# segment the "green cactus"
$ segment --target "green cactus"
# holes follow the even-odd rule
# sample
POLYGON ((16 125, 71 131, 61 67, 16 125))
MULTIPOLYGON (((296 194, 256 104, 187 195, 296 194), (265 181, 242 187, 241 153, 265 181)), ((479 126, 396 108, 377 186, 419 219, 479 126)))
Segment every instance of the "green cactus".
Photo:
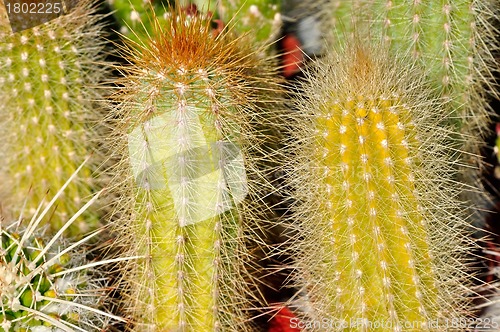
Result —
POLYGON ((143 0, 107 0, 121 28, 119 32, 126 37, 136 41, 143 38, 147 38, 148 34, 152 33, 154 28, 152 25, 153 21, 149 19, 153 14, 157 17, 159 22, 165 23, 166 16, 168 16, 168 1, 154 1, 145 3, 143 0))
POLYGON ((305 326, 311 326, 310 331, 416 331, 443 330, 445 325, 461 314, 468 285, 464 254, 472 245, 465 230, 464 207, 457 198, 463 186, 454 181, 458 154, 454 150, 446 111, 440 99, 433 97, 432 91, 422 78, 420 66, 412 65, 412 59, 390 57, 383 46, 371 47, 355 41, 336 49, 330 48, 330 53, 315 63, 303 85, 304 96, 295 103, 300 112, 291 113, 290 149, 284 158, 285 165, 290 165, 288 176, 295 200, 291 222, 300 238, 294 237, 290 247, 296 257, 297 275, 294 282, 306 289, 311 309, 302 314, 305 326), (331 325, 322 328, 316 324, 325 318, 331 325))
POLYGON ((275 40, 278 36, 281 25, 280 5, 282 1, 276 0, 259 0, 249 1, 241 0, 237 1, 225 0, 219 0, 217 6, 217 11, 222 21, 226 23, 231 22, 234 30, 240 33, 249 33, 255 42, 260 42, 269 43, 275 40))
MULTIPOLYGON (((499 8, 497 2, 486 0, 407 1, 397 0, 393 1, 379 0, 375 1, 329 1, 324 10, 325 25, 334 31, 332 39, 340 40, 356 31, 369 31, 369 36, 376 40, 384 40, 390 47, 393 54, 409 54, 425 68, 428 79, 444 102, 448 103, 447 107, 459 128, 465 134, 475 133, 473 137, 479 137, 489 122, 488 109, 486 97, 488 87, 493 85, 493 76, 496 66, 493 54, 498 48, 497 31, 493 25, 499 8), (480 131, 479 136, 474 131, 480 131)), ((472 137, 469 143, 477 143, 481 141, 472 137)))
POLYGON ((196 16, 189 16, 177 8, 166 25, 155 24, 156 29, 147 42, 130 45, 124 55, 131 65, 121 68, 125 78, 119 82, 121 88, 116 98, 119 105, 110 117, 117 119, 114 148, 123 158, 112 173, 117 174, 116 192, 120 193, 121 218, 116 222, 131 256, 140 255, 145 259, 123 269, 132 272, 123 279, 136 281, 125 304, 136 321, 136 331, 246 331, 252 328, 245 310, 250 308, 252 281, 245 264, 256 259, 246 247, 252 234, 257 234, 256 207, 248 200, 266 187, 256 161, 261 151, 261 144, 268 136, 264 129, 272 108, 279 104, 276 80, 266 61, 258 56, 247 40, 224 31, 216 36, 210 25, 210 20, 196 16))
POLYGON ((62 187, 48 204, 40 204, 26 227, 22 227, 22 214, 18 221, 7 227, 0 226, 0 329, 5 332, 101 331, 111 322, 124 321, 124 319, 99 309, 102 300, 106 294, 104 280, 94 267, 108 263, 111 261, 87 262, 84 253, 78 249, 87 241, 102 231, 97 231, 75 243, 69 244, 60 236, 74 222, 83 216, 86 209, 98 199, 99 193, 67 220, 56 235, 47 238, 39 226, 41 222, 62 195, 63 192, 75 178, 76 172, 62 187))
MULTIPOLYGON (((280 7, 280 1, 276 0, 243 1, 213 0, 196 0, 194 1, 177 1, 177 5, 181 6, 196 5, 190 11, 198 10, 204 13, 211 13, 213 19, 220 19, 221 29, 224 24, 230 23, 234 31, 240 34, 248 33, 252 35, 253 42, 261 42, 269 44, 277 38, 281 24, 280 7)), ((157 21, 163 24, 170 13, 169 6, 175 6, 175 0, 170 3, 167 1, 156 1, 146 4, 141 0, 108 0, 112 8, 116 10, 115 14, 121 26, 121 33, 134 41, 144 38, 154 30, 154 21, 149 19, 153 14, 157 17, 157 21)))
MULTIPOLYGON (((30 194, 25 211, 27 217, 36 210, 35 202, 40 202, 48 190, 56 191, 88 155, 93 156, 66 192, 67 198, 61 202, 58 209, 50 219, 50 227, 53 233, 57 232, 69 217, 79 209, 80 202, 97 191, 99 186, 92 174, 101 157, 96 150, 96 141, 101 135, 97 120, 102 112, 102 107, 92 100, 102 99, 100 90, 97 86, 106 72, 102 52, 104 45, 103 28, 95 11, 95 1, 81 1, 68 15, 61 16, 45 24, 15 33, 5 33, 0 36, 0 97, 2 101, 0 131, 2 164, 0 168, 0 193, 11 216, 19 214, 26 196, 30 194)), ((77 237, 100 226, 97 206, 85 212, 86 217, 70 227, 69 235, 77 237)))

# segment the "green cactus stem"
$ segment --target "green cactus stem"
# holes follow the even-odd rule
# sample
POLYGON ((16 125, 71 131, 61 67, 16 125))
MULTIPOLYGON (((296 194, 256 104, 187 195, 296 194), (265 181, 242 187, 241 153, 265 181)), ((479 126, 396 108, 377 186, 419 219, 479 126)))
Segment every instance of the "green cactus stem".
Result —
POLYGON ((123 280, 134 280, 131 296, 125 303, 137 321, 136 331, 246 331, 251 329, 248 313, 250 298, 258 296, 252 293, 244 262, 256 259, 246 247, 247 237, 258 232, 247 227, 259 228, 254 215, 256 208, 248 201, 266 186, 256 166, 261 144, 269 136, 264 130, 267 118, 278 103, 276 79, 266 60, 259 57, 246 39, 235 38, 227 31, 212 31, 209 20, 177 9, 170 17, 167 25, 160 24, 153 16, 155 31, 145 43, 130 44, 124 55, 131 65, 121 68, 125 77, 120 82, 121 89, 116 98, 119 104, 111 116, 118 119, 114 149, 123 156, 114 173, 118 174, 116 189, 121 195, 122 217, 116 223, 132 255, 141 255, 145 258, 138 264, 125 269, 133 272, 123 280))
MULTIPOLYGON (((97 86, 106 73, 106 66, 98 63, 103 60, 102 51, 104 47, 103 29, 95 10, 95 1, 81 1, 68 15, 61 16, 42 25, 16 33, 5 33, 0 36, 0 97, 2 101, 0 131, 2 165, 0 167, 0 192, 8 213, 12 216, 19 215, 27 194, 31 195, 25 210, 26 217, 34 213, 38 204, 46 194, 47 190, 57 191, 87 156, 92 155, 91 159, 65 193, 67 199, 61 201, 57 210, 50 220, 50 227, 53 233, 57 232, 69 217, 78 211, 81 201, 97 191, 99 185, 92 176, 94 169, 101 161, 95 142, 101 135, 97 126, 102 107, 92 100, 102 99, 100 90, 97 86)), ((99 227, 98 205, 84 212, 87 216, 71 226, 68 235, 78 237, 99 227)))
POLYGON ((384 47, 377 48, 363 45, 358 40, 342 47, 330 48, 331 52, 311 69, 303 86, 305 95, 297 101, 298 112, 291 114, 290 157, 284 156, 286 164, 291 165, 288 176, 297 203, 293 207, 293 223, 299 236, 291 245, 296 251, 298 273, 294 281, 305 288, 312 310, 302 314, 306 326, 311 326, 311 331, 419 331, 442 330, 444 325, 461 314, 467 286, 463 255, 471 246, 464 230, 466 222, 461 216, 463 207, 457 198, 462 186, 454 181, 457 153, 453 153, 453 146, 443 104, 435 98, 425 84, 418 66, 412 65, 412 61, 387 55, 384 47), (322 319, 338 324, 322 329, 313 323, 322 319))

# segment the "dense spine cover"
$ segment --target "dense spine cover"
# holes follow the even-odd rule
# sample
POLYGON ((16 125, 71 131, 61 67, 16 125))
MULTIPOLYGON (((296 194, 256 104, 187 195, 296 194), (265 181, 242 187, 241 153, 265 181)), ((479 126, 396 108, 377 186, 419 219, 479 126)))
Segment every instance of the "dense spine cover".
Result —
POLYGON ((251 302, 258 294, 252 294, 253 280, 246 265, 257 259, 247 246, 258 231, 257 207, 263 205, 258 193, 267 190, 265 178, 258 168, 259 158, 265 155, 261 146, 269 136, 266 123, 279 103, 278 86, 267 61, 258 57, 246 39, 232 36, 228 31, 212 31, 209 20, 198 15, 190 15, 181 10, 175 10, 165 26, 153 17, 154 29, 149 40, 136 43, 130 41, 123 52, 130 65, 121 67, 124 77, 116 94, 117 106, 113 113, 115 135, 111 142, 122 159, 113 172, 118 175, 115 189, 120 195, 120 217, 116 222, 127 253, 144 257, 124 268, 128 272, 123 279, 125 284, 132 284, 131 295, 124 303, 136 321, 135 331, 245 331, 251 329, 251 302), (251 202, 256 196, 260 202, 251 202))
POLYGON ((477 143, 481 143, 481 136, 489 122, 489 112, 486 96, 494 90, 490 88, 494 83, 493 75, 497 67, 494 54, 498 49, 498 30, 495 26, 498 16, 499 7, 497 2, 488 0, 405 1, 395 0, 362 1, 358 0, 344 1, 330 0, 324 7, 324 24, 328 27, 330 39, 340 41, 345 37, 363 30, 371 39, 384 41, 390 48, 392 53, 415 59, 424 67, 426 77, 451 112, 458 129, 466 135, 471 135, 468 149, 477 149, 477 143))
POLYGON ((297 273, 292 284, 305 287, 311 308, 301 313, 305 325, 319 331, 362 330, 363 324, 382 324, 382 330, 413 330, 406 325, 411 323, 414 331, 440 330, 462 314, 469 276, 465 267, 464 253, 471 248, 463 212, 464 206, 457 198, 463 187, 455 181, 458 152, 454 148, 457 138, 450 135, 449 115, 439 98, 435 98, 422 77, 421 67, 412 64, 412 59, 394 58, 383 46, 373 47, 362 45, 360 41, 353 41, 338 47, 331 47, 325 58, 315 62, 302 85, 304 97, 297 97, 296 108, 301 111, 291 113, 289 149, 284 157, 288 183, 293 189, 292 195, 295 199, 290 225, 296 231, 290 246, 296 258, 297 273), (318 327, 322 319, 326 319, 333 325, 318 327))

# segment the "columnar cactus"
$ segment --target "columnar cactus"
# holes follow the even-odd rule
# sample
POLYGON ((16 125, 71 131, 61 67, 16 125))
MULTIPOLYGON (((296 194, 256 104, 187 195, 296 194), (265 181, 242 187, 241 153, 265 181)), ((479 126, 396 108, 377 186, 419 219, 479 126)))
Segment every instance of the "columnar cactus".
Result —
MULTIPOLYGON (((102 51, 104 47, 103 31, 99 16, 95 15, 95 1, 81 1, 67 14, 39 26, 15 33, 5 32, 0 37, 0 98, 2 105, 0 112, 0 139, 2 143, 0 154, 2 161, 0 168, 0 192, 8 213, 12 216, 19 215, 26 197, 30 194, 25 211, 27 217, 36 210, 35 202, 40 202, 48 190, 56 191, 75 170, 87 156, 92 155, 91 160, 79 174, 77 180, 70 184, 66 193, 67 199, 61 201, 55 215, 50 218, 50 227, 54 233, 79 209, 80 202, 98 190, 98 185, 92 176, 95 166, 101 163, 99 153, 95 150, 96 141, 101 135, 96 127, 102 108, 93 101, 101 98, 98 84, 106 71, 106 66, 98 63, 103 59, 102 51)), ((100 225, 96 206, 85 212, 86 217, 71 226, 69 235, 80 236, 100 225)))
POLYGON ((296 226, 296 236, 290 246, 295 252, 297 271, 295 282, 306 289, 311 308, 302 315, 304 326, 309 326, 311 331, 377 330, 390 331, 414 331, 441 330, 461 313, 467 285, 463 254, 472 246, 466 236, 463 209, 457 197, 462 187, 454 181, 456 157, 446 110, 422 78, 420 68, 408 60, 391 57, 383 46, 373 47, 355 41, 329 50, 329 54, 311 69, 303 86, 305 96, 297 101, 298 112, 291 113, 291 149, 284 158, 289 167, 288 179, 295 199, 291 224, 296 226))
POLYGON ((209 20, 177 8, 165 26, 153 18, 156 27, 149 41, 129 45, 124 55, 131 65, 121 68, 124 77, 120 82, 120 91, 116 97, 117 107, 111 116, 115 121, 115 150, 123 156, 113 173, 118 174, 115 190, 120 193, 121 217, 116 222, 131 256, 140 255, 145 258, 124 269, 131 272, 123 279, 132 282, 131 298, 124 301, 136 321, 136 331, 245 331, 251 328, 246 310, 250 307, 252 281, 245 263, 256 259, 246 246, 259 225, 254 215, 256 207, 248 200, 266 187, 257 165, 264 140, 269 138, 266 119, 279 102, 274 74, 265 60, 255 55, 256 50, 244 38, 235 38, 227 31, 212 31, 209 20))
POLYGON ((7 227, 0 225, 0 329, 5 332, 99 331, 108 326, 108 322, 124 321, 123 319, 98 308, 106 294, 105 281, 95 268, 110 261, 90 262, 86 261, 85 254, 80 248, 88 240, 99 233, 99 230, 71 245, 63 240, 61 235, 74 222, 83 216, 86 209, 98 199, 99 194, 95 195, 92 199, 67 220, 57 234, 52 237, 46 236, 39 226, 41 222, 50 211, 74 177, 73 175, 47 205, 40 204, 26 227, 22 226, 22 214, 18 221, 7 227))

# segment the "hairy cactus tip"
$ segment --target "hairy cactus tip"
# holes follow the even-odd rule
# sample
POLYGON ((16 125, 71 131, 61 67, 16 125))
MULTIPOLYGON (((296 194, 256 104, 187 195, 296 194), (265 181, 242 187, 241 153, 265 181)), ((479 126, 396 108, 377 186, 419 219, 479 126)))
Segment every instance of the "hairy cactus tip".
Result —
MULTIPOLYGON (((323 8, 323 25, 327 26, 333 31, 344 31, 331 39, 338 40, 358 29, 369 29, 371 37, 382 38, 391 49, 392 53, 407 53, 424 67, 426 76, 447 107, 453 114, 451 121, 455 123, 456 130, 469 137, 462 150, 478 155, 492 118, 489 102, 492 95, 498 98, 498 90, 495 76, 498 72, 498 60, 495 58, 500 46, 498 25, 500 5, 498 1, 486 0, 454 0, 438 2, 414 1, 339 1, 327 0, 327 4, 323 8)), ((464 159, 469 164, 467 168, 477 170, 470 164, 480 164, 478 159, 465 154, 464 159)))
MULTIPOLYGON (((104 158, 98 148, 103 129, 98 120, 104 111, 98 100, 103 99, 104 88, 99 87, 110 66, 104 64, 105 42, 102 15, 96 14, 96 0, 84 0, 78 2, 64 14, 42 24, 24 30, 12 25, 12 31, 0 33, 0 99, 2 103, 0 110, 0 139, 2 143, 0 154, 2 161, 0 168, 0 193, 6 207, 7 219, 19 215, 27 194, 31 195, 24 210, 25 217, 34 212, 48 190, 57 191, 65 181, 79 166, 88 155, 92 156, 75 180, 68 186, 66 199, 61 200, 51 219, 49 227, 53 233, 58 231, 69 217, 79 210, 80 203, 103 187, 92 175, 104 158)), ((101 226, 97 204, 85 212, 86 218, 77 221, 70 228, 68 234, 76 238, 101 226)), ((10 16, 16 16, 12 3, 10 16)), ((41 14, 33 14, 33 21, 41 14)), ((0 18, 2 27, 5 18, 0 18)))
POLYGON ((298 288, 305 290, 306 310, 298 311, 302 326, 309 331, 377 330, 392 331, 417 331, 444 330, 458 318, 472 314, 468 297, 473 277, 466 264, 466 255, 475 245, 471 239, 464 212, 466 205, 457 198, 464 186, 456 180, 459 155, 455 148, 458 137, 451 130, 448 111, 426 82, 421 68, 411 59, 392 56, 384 46, 373 46, 356 37, 338 47, 330 47, 329 53, 306 72, 306 80, 301 84, 304 94, 295 98, 298 111, 291 114, 288 129, 290 133, 289 148, 284 156, 286 178, 294 198, 290 226, 294 230, 288 250, 294 250, 296 274, 291 283, 298 288))
POLYGON ((6 332, 80 332, 101 331, 115 322, 124 322, 123 318, 117 316, 102 307, 108 293, 105 278, 95 267, 114 262, 111 260, 87 261, 84 249, 85 242, 101 233, 102 229, 94 232, 77 242, 69 243, 63 239, 63 234, 73 222, 83 217, 85 210, 98 199, 100 191, 69 218, 57 233, 51 237, 46 235, 47 227, 40 227, 41 222, 50 212, 77 174, 73 175, 47 204, 39 204, 36 211, 30 218, 28 225, 23 225, 24 217, 21 212, 18 220, 4 227, 5 220, 0 218, 0 330, 6 332))
POLYGON ((280 106, 279 87, 274 70, 260 49, 255 50, 248 38, 233 35, 231 28, 212 31, 210 19, 199 13, 190 13, 183 9, 174 9, 166 24, 160 24, 153 16, 154 30, 149 39, 139 42, 128 41, 123 53, 130 65, 119 68, 123 73, 119 91, 115 96, 116 107, 110 117, 115 129, 113 139, 114 149, 121 160, 112 171, 117 175, 114 190, 119 193, 121 210, 116 225, 131 256, 141 255, 143 259, 124 268, 129 273, 123 278, 124 284, 132 285, 130 297, 123 302, 136 321, 135 331, 245 331, 253 329, 251 302, 260 295, 252 290, 257 284, 246 265, 258 260, 247 246, 257 239, 259 224, 257 215, 262 199, 251 200, 270 188, 259 166, 266 153, 264 143, 272 140, 268 124, 280 106))

